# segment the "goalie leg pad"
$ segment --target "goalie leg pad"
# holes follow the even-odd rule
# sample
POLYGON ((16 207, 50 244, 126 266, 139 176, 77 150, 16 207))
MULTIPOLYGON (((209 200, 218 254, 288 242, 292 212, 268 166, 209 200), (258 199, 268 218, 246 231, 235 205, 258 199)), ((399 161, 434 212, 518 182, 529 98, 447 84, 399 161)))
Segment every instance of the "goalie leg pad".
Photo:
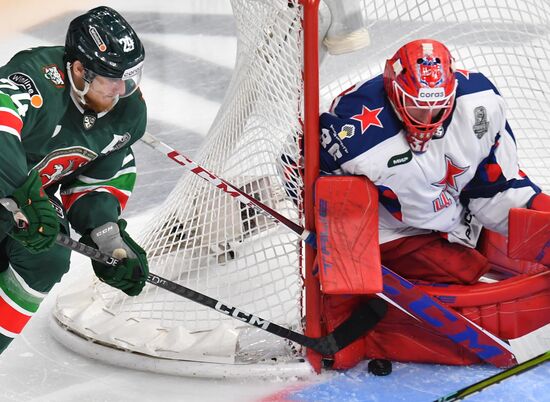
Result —
POLYGON ((317 244, 319 268, 319 276, 322 292, 326 294, 369 294, 382 292, 382 279, 378 232, 378 193, 375 186, 365 177, 349 176, 325 176, 319 178, 316 183, 315 194, 315 214, 317 233, 317 244))
POLYGON ((548 266, 550 266, 550 211, 537 211, 529 209, 519 208, 512 208, 509 213, 509 227, 508 256, 512 258, 520 259, 534 262, 548 266))

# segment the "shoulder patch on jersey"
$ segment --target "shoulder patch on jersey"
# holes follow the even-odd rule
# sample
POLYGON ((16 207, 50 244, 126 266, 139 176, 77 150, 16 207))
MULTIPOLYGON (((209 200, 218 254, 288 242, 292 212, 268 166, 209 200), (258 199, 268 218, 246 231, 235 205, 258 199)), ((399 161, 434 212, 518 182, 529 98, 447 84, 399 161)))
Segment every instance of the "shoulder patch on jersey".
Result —
POLYGON ((28 93, 30 97, 30 101, 31 105, 35 108, 40 108, 43 104, 43 99, 41 94, 36 85, 31 77, 26 74, 19 72, 9 74, 8 79, 14 83, 28 93))
POLYGON ((383 126, 378 116, 382 111, 383 107, 378 108, 370 110, 367 106, 363 105, 361 113, 355 115, 350 118, 360 122, 361 128, 361 134, 364 134, 371 125, 376 127, 383 128, 383 126))
POLYGON ((343 140, 347 138, 349 139, 355 135, 355 126, 351 124, 345 124, 337 134, 340 139, 343 140))
POLYGON ((477 138, 480 139, 488 132, 489 122, 487 118, 487 109, 483 106, 477 106, 474 110, 474 115, 475 123, 473 126, 473 130, 477 138))
POLYGON ((122 135, 119 135, 113 134, 113 139, 101 152, 102 155, 116 151, 124 147, 131 139, 131 135, 128 131, 122 135))
POLYGON ((50 65, 42 66, 42 70, 46 79, 53 83, 56 88, 64 88, 65 84, 64 80, 65 78, 63 72, 57 65, 54 64, 50 65))
POLYGON ((402 154, 396 155, 392 157, 388 160, 387 167, 389 168, 405 164, 411 161, 412 161, 413 155, 411 150, 409 149, 408 151, 402 154))

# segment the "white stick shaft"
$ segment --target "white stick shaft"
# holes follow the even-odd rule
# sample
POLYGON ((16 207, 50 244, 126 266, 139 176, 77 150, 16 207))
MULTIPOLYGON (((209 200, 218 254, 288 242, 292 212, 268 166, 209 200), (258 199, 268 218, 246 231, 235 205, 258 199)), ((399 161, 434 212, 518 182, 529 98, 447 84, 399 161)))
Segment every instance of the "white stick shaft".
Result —
POLYGON ((235 186, 211 173, 198 164, 156 138, 152 134, 145 132, 141 139, 146 144, 162 153, 170 158, 186 169, 197 175, 227 194, 244 204, 254 209, 261 214, 270 218, 277 222, 281 222, 305 240, 310 236, 310 232, 249 195, 245 193, 235 186))

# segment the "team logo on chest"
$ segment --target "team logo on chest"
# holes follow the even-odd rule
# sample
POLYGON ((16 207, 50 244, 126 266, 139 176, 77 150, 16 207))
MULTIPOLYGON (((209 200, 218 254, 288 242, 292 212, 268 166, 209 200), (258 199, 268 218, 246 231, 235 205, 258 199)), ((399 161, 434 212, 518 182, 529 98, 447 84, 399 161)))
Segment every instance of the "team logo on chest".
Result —
POLYGON ((431 184, 438 187, 442 187, 446 190, 450 188, 454 189, 457 194, 459 190, 458 185, 457 178, 465 173, 469 168, 469 166, 465 167, 461 167, 454 163, 452 159, 447 155, 445 155, 446 171, 445 176, 437 182, 431 184))
POLYGON ((97 157, 96 153, 84 147, 77 146, 62 149, 58 149, 45 156, 34 168, 39 171, 42 183, 44 187, 56 182, 88 163, 97 157))
POLYGON ((434 212, 437 212, 451 205, 453 201, 447 192, 453 192, 458 196, 459 190, 458 180, 469 168, 469 166, 465 167, 461 167, 454 163, 452 159, 447 155, 445 155, 446 171, 444 177, 440 180, 431 184, 437 187, 442 187, 443 189, 437 199, 432 201, 434 212))
POLYGON ((473 126, 473 130, 476 135, 478 139, 481 139, 488 131, 489 122, 487 118, 487 112, 485 106, 479 106, 474 109, 474 115, 475 123, 473 126))

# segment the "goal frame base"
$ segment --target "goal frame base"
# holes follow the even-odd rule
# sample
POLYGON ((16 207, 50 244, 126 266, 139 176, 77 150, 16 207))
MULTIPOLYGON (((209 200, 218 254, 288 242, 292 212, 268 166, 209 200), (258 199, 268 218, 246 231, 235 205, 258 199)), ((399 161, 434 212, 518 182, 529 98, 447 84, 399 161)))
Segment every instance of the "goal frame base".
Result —
POLYGON ((235 364, 211 363, 153 357, 129 351, 104 346, 90 338, 85 338, 73 332, 50 314, 49 328, 52 335, 59 343, 82 356, 115 366, 159 374, 165 374, 178 376, 217 379, 236 379, 249 378, 270 380, 279 379, 289 379, 293 378, 304 379, 314 376, 314 371, 307 361, 244 364, 235 364))

